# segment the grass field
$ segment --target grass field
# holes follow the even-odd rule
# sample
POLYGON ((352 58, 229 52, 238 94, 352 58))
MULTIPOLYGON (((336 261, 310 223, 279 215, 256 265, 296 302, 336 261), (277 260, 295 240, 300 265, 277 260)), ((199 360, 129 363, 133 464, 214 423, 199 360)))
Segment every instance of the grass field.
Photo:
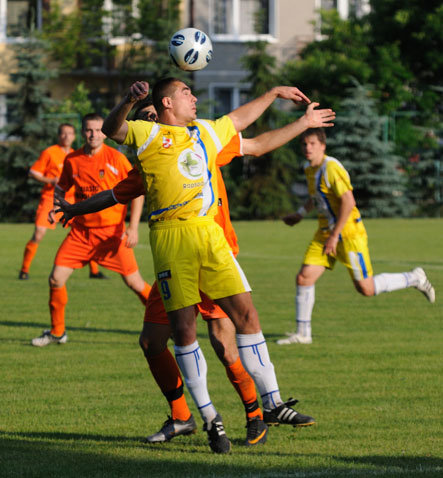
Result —
MULTIPOLYGON (((191 437, 180 437, 167 444, 152 447, 141 443, 143 437, 158 430, 170 410, 149 372, 137 342, 143 315, 142 305, 113 272, 108 281, 89 281, 87 268, 73 274, 68 284, 67 327, 70 341, 65 345, 35 349, 29 341, 49 325, 47 280, 55 253, 65 233, 61 228, 47 234, 38 251, 27 283, 17 279, 24 246, 32 233, 33 225, 0 225, 1 260, 0 337, 0 477, 10 477, 340 477, 443 477, 442 416, 443 220, 366 220, 375 272, 405 271, 422 264, 437 291, 437 302, 432 306, 414 288, 368 299, 355 294, 345 269, 339 264, 333 273, 326 273, 317 284, 313 324, 314 344, 306 346, 277 347, 275 340, 294 327, 294 277, 316 224, 309 219, 292 229, 278 222, 236 223, 241 249, 239 260, 249 279, 284 399, 293 396, 301 400, 296 408, 316 418, 317 426, 299 430, 281 426, 270 430, 267 444, 251 449, 242 446, 245 435, 243 408, 210 347, 203 322, 199 320, 199 340, 209 366, 208 382, 213 402, 221 414, 234 449, 230 455, 219 456, 210 452, 199 416, 188 394, 188 401, 199 424, 199 432, 191 437)), ((143 224, 136 253, 144 278, 151 282, 153 276, 147 226, 143 224)))

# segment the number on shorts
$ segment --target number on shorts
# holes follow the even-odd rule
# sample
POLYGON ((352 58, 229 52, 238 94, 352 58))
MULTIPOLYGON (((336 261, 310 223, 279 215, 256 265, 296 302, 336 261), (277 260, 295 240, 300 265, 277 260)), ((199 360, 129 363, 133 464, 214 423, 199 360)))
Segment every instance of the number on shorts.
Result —
POLYGON ((161 290, 163 295, 163 299, 166 300, 168 300, 171 296, 171 294, 167 280, 163 280, 160 282, 161 286, 161 290))

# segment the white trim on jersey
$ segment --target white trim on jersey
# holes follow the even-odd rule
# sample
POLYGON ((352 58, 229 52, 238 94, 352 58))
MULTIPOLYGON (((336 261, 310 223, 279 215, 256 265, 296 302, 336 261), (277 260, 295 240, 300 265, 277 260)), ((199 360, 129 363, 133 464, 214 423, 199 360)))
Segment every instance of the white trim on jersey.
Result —
POLYGON ((205 127, 205 128, 208 132, 216 147, 218 153, 223 149, 222 144, 217 135, 212 127, 206 120, 196 119, 194 122, 201 125, 205 127))
POLYGON ((236 133, 238 134, 240 146, 239 151, 241 156, 244 156, 243 149, 243 138, 241 133, 240 132, 236 133))
POLYGON ((160 126, 156 123, 154 123, 149 136, 145 142, 137 149, 137 156, 140 156, 141 152, 142 154, 151 143, 160 130, 160 126))

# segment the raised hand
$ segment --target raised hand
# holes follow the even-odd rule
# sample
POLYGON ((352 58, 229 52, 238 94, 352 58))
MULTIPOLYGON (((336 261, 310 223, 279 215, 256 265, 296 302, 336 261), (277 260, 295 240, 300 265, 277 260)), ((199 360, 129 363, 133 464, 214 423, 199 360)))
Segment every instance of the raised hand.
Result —
POLYGON ((335 112, 331 109, 323 109, 315 110, 320 105, 316 101, 308 105, 305 115, 304 115, 307 121, 308 128, 313 128, 330 127, 334 126, 334 124, 330 121, 334 121, 336 116, 335 112))

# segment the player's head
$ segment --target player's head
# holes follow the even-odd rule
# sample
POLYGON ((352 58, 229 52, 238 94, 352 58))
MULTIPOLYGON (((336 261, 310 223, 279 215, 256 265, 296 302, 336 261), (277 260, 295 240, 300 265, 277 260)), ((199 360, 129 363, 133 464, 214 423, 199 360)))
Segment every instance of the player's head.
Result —
POLYGON ((97 113, 91 113, 86 115, 82 119, 82 135, 86 143, 87 149, 94 150, 98 150, 102 145, 106 137, 101 130, 104 121, 102 117, 97 113))
POLYGON ((322 161, 325 153, 326 147, 326 136, 325 131, 321 128, 313 128, 305 131, 300 137, 301 144, 304 155, 309 162, 314 165, 319 165, 322 161))
POLYGON ((159 117, 163 116, 167 114, 171 119, 176 120, 175 124, 184 125, 196 118, 197 112, 195 104, 198 100, 192 93, 190 88, 183 82, 179 79, 170 77, 158 81, 154 86, 152 92, 153 103, 159 117))
POLYGON ((135 110, 133 115, 133 119, 136 120, 153 121, 153 122, 157 121, 157 113, 154 106, 150 95, 144 99, 138 102, 135 110))
POLYGON ((75 139, 75 129, 73 125, 69 123, 63 123, 58 126, 58 144, 63 147, 68 148, 70 148, 72 144, 75 139))

